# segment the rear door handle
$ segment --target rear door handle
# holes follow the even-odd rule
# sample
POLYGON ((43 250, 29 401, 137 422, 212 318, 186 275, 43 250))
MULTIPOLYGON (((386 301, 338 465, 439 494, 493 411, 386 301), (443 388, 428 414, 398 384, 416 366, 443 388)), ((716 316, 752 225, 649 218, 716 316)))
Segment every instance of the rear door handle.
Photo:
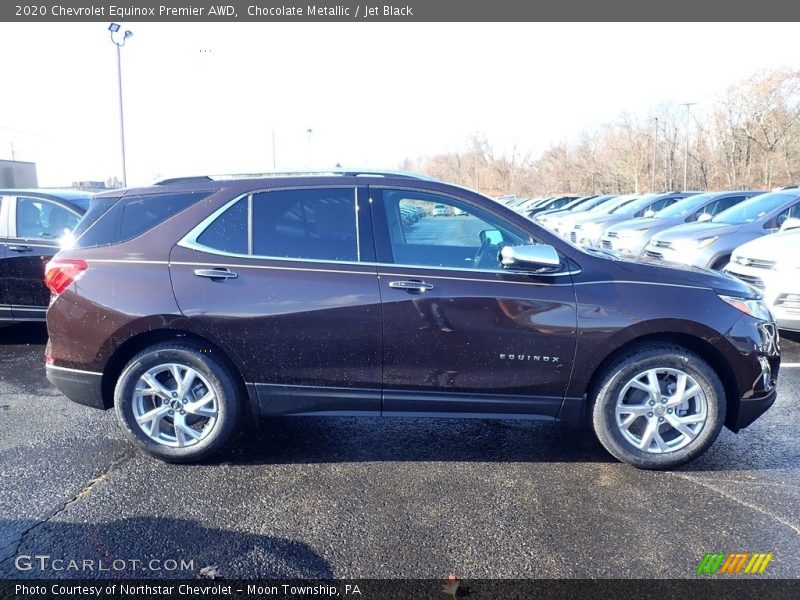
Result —
POLYGON ((433 289, 434 286, 423 281, 417 280, 402 280, 400 281, 391 281, 388 285, 390 288, 401 289, 411 292, 424 292, 433 289))
POLYGON ((197 269, 193 272, 196 276, 209 278, 212 279, 219 279, 223 280, 230 279, 234 279, 238 277, 237 273, 233 272, 226 268, 215 268, 211 269, 197 269))
POLYGON ((8 248, 9 251, 24 253, 33 251, 31 250, 33 249, 29 246, 21 245, 9 245, 8 248))

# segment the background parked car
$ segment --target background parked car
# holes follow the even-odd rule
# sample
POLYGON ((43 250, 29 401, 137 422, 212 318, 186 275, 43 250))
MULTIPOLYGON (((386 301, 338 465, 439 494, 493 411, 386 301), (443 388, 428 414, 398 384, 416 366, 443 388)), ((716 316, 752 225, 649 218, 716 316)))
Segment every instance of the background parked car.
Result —
POLYGON ((569 238, 574 244, 577 240, 572 236, 575 223, 589 216, 606 214, 618 207, 633 201, 639 198, 640 194, 628 194, 610 198, 600 203, 588 210, 575 213, 569 213, 556 218, 554 222, 547 220, 542 223, 555 231, 564 238, 569 238))
POLYGON ((530 218, 540 212, 547 210, 560 208, 573 201, 579 198, 579 196, 573 195, 566 195, 553 198, 545 202, 539 204, 527 210, 521 211, 530 218))
POLYGON ((613 195, 609 195, 589 196, 585 196, 572 201, 560 208, 556 209, 548 209, 535 214, 534 220, 541 224, 548 220, 556 218, 569 212, 576 213, 589 210, 604 201, 614 197, 613 195))
POLYGON ((612 210, 608 214, 588 216, 576 222, 574 227, 575 239, 579 245, 598 248, 600 244, 600 239, 607 228, 615 224, 637 217, 652 216, 659 211, 675 203, 681 199, 699 192, 668 192, 659 194, 647 194, 632 202, 619 206, 612 210))
POLYGON ((715 192, 692 195, 660 211, 652 217, 639 217, 609 227, 601 238, 601 247, 624 256, 642 256, 650 238, 657 233, 681 224, 709 220, 719 213, 751 197, 765 193, 761 191, 738 191, 736 192, 715 192))
POLYGON ((44 269, 47 262, 59 249, 59 239, 69 230, 74 228, 88 207, 91 194, 73 191, 49 190, 0 190, 0 324, 15 321, 43 321, 51 294, 44 283, 44 269))
POLYGON ((749 241, 777 231, 788 218, 800 216, 800 190, 795 187, 755 196, 720 213, 709 221, 681 225, 654 235, 644 252, 646 256, 688 265, 719 270, 726 266, 735 248, 749 241))
POLYGON ((724 271, 755 287, 761 291, 780 328, 793 331, 800 331, 800 228, 761 237, 746 243, 734 250, 730 263, 725 267, 724 271))

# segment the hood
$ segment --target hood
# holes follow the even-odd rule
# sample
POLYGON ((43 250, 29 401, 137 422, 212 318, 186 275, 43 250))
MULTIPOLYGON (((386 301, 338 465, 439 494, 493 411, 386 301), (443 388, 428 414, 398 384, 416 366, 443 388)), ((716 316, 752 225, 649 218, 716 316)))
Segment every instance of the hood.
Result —
POLYGON ((663 229, 682 222, 682 218, 654 218, 640 217, 627 220, 609 227, 607 231, 622 231, 644 229, 663 229))
POLYGON ((759 292, 747 284, 733 277, 718 271, 682 265, 675 265, 655 259, 644 257, 628 260, 618 260, 621 267, 629 272, 628 276, 635 281, 650 281, 664 283, 705 287, 710 288, 721 294, 747 298, 754 298, 760 296, 759 292))
POLYGON ((762 259, 773 261, 783 258, 794 260, 800 255, 800 230, 791 230, 781 233, 777 233, 760 237, 739 246, 734 252, 734 256, 740 256, 749 258, 762 259))
POLYGON ((584 216, 583 218, 579 219, 575 222, 575 225, 580 225, 584 226, 588 224, 602 224, 616 219, 619 220, 619 215, 609 214, 604 215, 584 216))
POLYGON ((739 230, 743 226, 740 224, 731 224, 708 222, 682 224, 671 228, 657 235, 659 240, 671 240, 687 238, 697 239, 704 238, 711 236, 721 236, 730 234, 739 230))

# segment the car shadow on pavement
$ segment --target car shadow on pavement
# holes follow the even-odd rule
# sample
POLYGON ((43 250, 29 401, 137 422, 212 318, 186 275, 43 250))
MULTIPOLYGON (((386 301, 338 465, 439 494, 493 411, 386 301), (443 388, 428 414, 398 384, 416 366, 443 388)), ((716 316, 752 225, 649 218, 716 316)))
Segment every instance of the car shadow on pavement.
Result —
POLYGON ((7 345, 18 345, 27 344, 42 345, 46 344, 48 337, 46 325, 43 323, 16 323, 8 326, 0 326, 0 346, 7 345))
POLYGON ((203 577, 201 570, 213 569, 219 578, 244 577, 286 579, 331 579, 334 574, 328 562, 305 544, 296 541, 264 535, 206 528, 191 520, 153 517, 145 518, 138 517, 102 523, 71 523, 48 521, 40 524, 0 519, 0 532, 12 531, 17 539, 23 533, 23 543, 17 548, 0 548, 0 578, 38 579, 45 578, 177 578, 190 579, 203 577), (69 568, 69 560, 77 561, 73 570, 69 568), (49 556, 46 561, 34 556, 49 556), (63 562, 52 563, 57 558, 63 562))
POLYGON ((602 449, 590 429, 572 428, 562 424, 523 421, 432 418, 373 417, 292 417, 261 420, 258 425, 252 425, 220 454, 216 462, 239 464, 277 464, 395 461, 444 462, 577 462, 606 463, 614 460, 602 449))

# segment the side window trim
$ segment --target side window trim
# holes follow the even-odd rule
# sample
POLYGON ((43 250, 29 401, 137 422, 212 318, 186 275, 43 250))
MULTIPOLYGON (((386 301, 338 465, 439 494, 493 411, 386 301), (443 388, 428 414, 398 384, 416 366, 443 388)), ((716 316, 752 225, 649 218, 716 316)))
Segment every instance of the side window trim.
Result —
MULTIPOLYGON (((362 261, 362 250, 360 230, 361 226, 359 218, 359 186, 349 185, 329 185, 322 186, 276 188, 261 189, 241 194, 232 199, 205 218, 180 240, 175 245, 210 254, 235 258, 313 263, 360 265, 376 265, 375 261, 362 261), (354 207, 353 217, 355 226, 356 238, 356 261, 336 260, 313 258, 299 258, 257 254, 254 251, 253 199, 256 194, 273 192, 303 190, 324 190, 326 189, 348 189, 353 191, 354 207), (198 239, 213 222, 238 202, 247 199, 247 254, 230 252, 211 247, 198 242, 198 239)), ((369 198, 370 206, 373 201, 369 198)))

